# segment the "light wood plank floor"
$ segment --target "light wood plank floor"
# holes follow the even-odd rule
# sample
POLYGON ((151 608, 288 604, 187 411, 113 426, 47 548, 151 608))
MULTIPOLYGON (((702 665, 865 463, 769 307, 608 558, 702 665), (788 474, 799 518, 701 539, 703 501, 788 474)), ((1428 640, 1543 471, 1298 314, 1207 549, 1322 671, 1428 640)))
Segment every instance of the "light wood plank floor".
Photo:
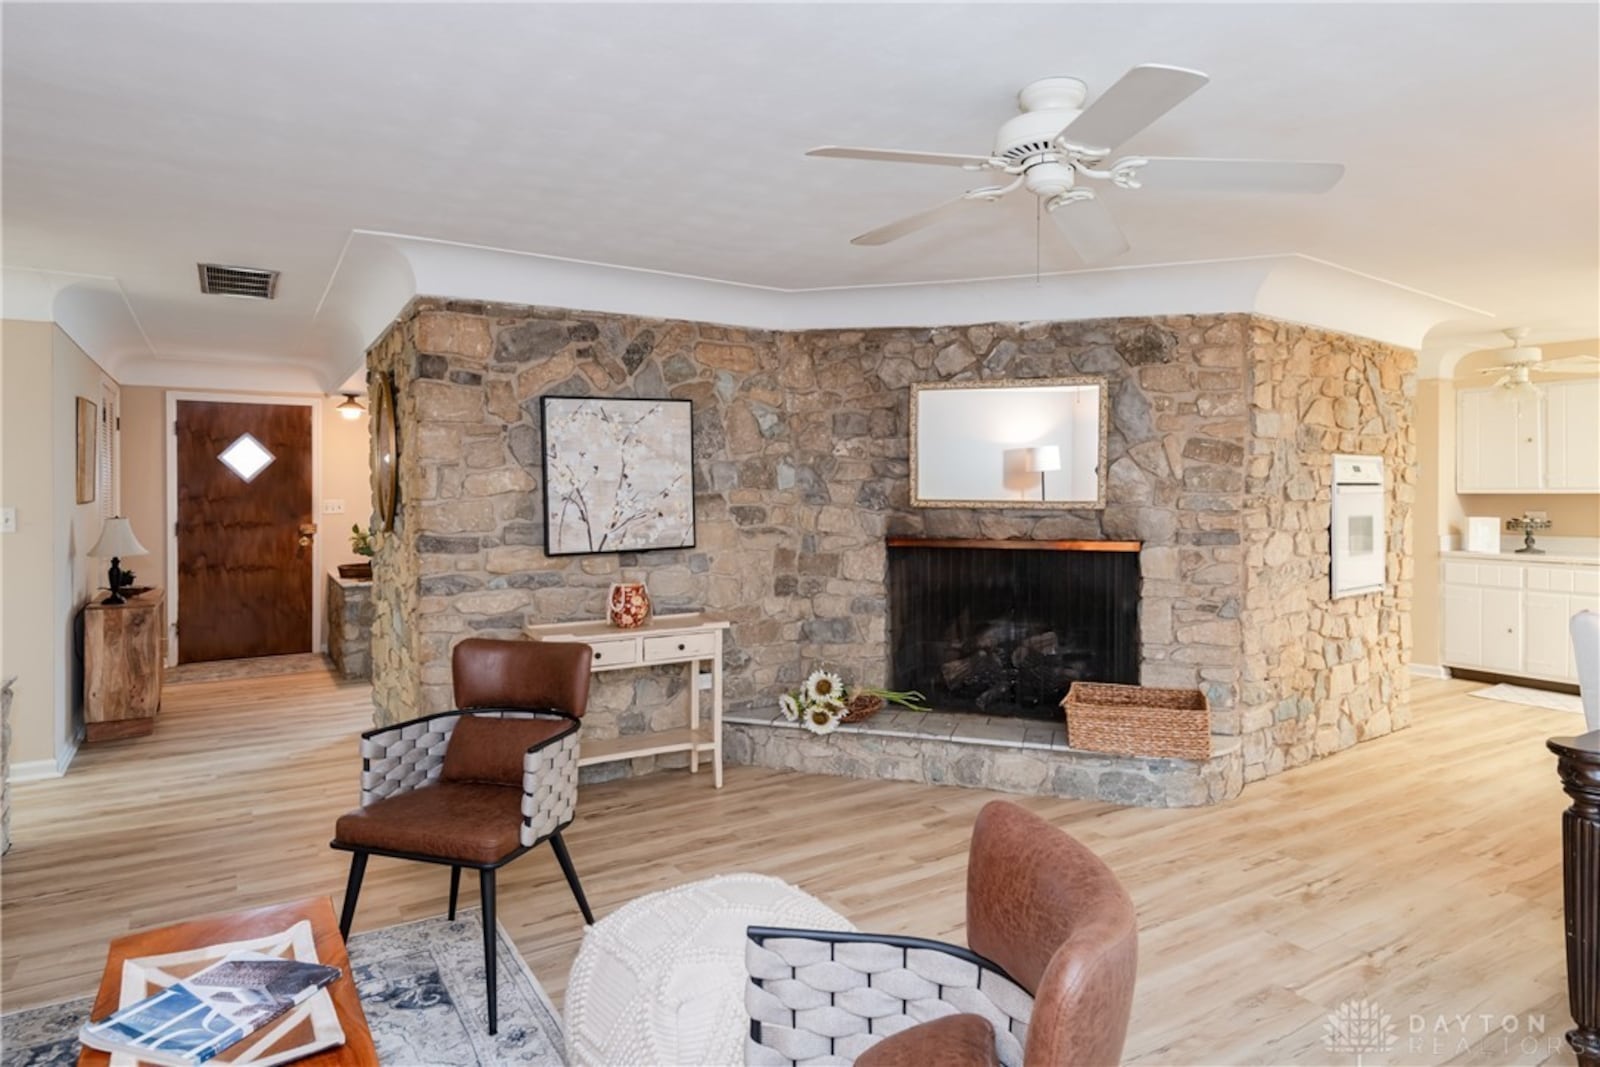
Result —
MULTIPOLYGON (((1040 797, 1021 800, 1094 847, 1124 879, 1140 909, 1142 966, 1127 1059, 1146 1064, 1354 1063, 1322 1046, 1327 1014, 1349 999, 1369 998, 1394 1018, 1399 1046, 1367 1063, 1572 1063, 1558 1039, 1566 1027, 1559 870, 1561 794, 1543 738, 1583 730, 1573 715, 1468 698, 1473 683, 1415 681, 1412 729, 1251 787, 1222 808, 1154 812, 1040 797), (1507 1035, 1501 1018, 1544 1015, 1545 1033, 1507 1035)), ((126 931, 213 912, 342 891, 347 858, 326 848, 334 817, 357 800, 356 733, 369 722, 368 690, 320 673, 170 686, 159 729, 150 737, 85 748, 66 778, 15 787, 14 848, 0 866, 0 991, 6 1011, 91 993, 102 969, 107 939, 126 931)), ((966 837, 988 792, 730 768, 724 791, 681 771, 584 788, 568 842, 598 915, 639 894, 717 873, 752 869, 802 885, 866 929, 961 940, 966 837)), ((502 873, 501 919, 558 1004, 583 926, 549 850, 538 850, 502 873)), ((366 929, 443 912, 448 878, 441 869, 378 859, 370 867, 356 927, 366 929)))

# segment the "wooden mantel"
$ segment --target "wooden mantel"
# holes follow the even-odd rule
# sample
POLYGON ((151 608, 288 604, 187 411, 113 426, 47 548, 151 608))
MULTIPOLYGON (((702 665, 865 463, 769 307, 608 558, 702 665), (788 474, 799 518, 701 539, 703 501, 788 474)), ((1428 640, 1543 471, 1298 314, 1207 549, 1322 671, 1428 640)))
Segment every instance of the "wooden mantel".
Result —
POLYGON ((1047 551, 1066 551, 1138 553, 1142 547, 1141 541, 1088 540, 962 539, 932 539, 903 536, 890 536, 885 540, 888 547, 955 549, 997 549, 1047 551))

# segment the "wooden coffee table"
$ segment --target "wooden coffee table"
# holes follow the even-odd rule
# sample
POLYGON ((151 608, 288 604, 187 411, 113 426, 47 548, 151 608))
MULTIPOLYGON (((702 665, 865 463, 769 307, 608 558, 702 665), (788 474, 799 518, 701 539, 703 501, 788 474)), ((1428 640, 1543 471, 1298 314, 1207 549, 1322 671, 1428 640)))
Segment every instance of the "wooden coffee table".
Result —
MULTIPOLYGON (((339 967, 342 975, 328 987, 346 1043, 294 1062, 309 1067, 372 1067, 379 1062, 351 974, 348 956, 330 900, 324 896, 290 903, 215 916, 127 935, 113 941, 91 1018, 101 1020, 118 1008, 125 959, 166 954, 216 944, 268 936, 285 930, 303 920, 311 923, 318 957, 322 963, 339 967)), ((107 1067, 109 1054, 85 1048, 80 1051, 79 1067, 107 1067)))

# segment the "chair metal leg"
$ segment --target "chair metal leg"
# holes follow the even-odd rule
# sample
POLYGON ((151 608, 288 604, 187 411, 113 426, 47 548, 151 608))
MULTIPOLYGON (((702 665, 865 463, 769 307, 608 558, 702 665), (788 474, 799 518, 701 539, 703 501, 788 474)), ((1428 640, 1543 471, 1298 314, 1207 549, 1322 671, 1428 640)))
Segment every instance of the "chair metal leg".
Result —
POLYGON ((369 857, 368 853, 361 851, 353 851, 352 857, 342 909, 340 924, 340 931, 343 938, 348 938, 366 865, 369 857))
POLYGON ((495 890, 495 870, 491 868, 480 869, 480 893, 485 952, 485 976, 488 1018, 488 1031, 491 1036, 497 1033, 497 992, 495 890))
POLYGON ((456 917, 461 868, 457 866, 452 866, 449 897, 448 919, 453 922, 456 917))
POLYGON ((556 831, 549 839, 562 870, 587 924, 592 926, 595 920, 582 888, 577 874, 560 833, 556 831))

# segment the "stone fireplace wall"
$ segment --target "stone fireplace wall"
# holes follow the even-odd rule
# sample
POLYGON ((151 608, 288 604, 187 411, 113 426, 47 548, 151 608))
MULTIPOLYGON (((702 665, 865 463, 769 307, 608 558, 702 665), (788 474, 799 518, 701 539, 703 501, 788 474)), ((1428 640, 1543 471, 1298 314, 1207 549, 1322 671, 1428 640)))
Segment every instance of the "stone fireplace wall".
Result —
POLYGON ((1257 319, 1251 323, 1248 354, 1251 427, 1245 501, 1245 597, 1240 630, 1245 652, 1240 707, 1245 781, 1259 779, 1409 724, 1410 609, 1413 562, 1411 508, 1415 495, 1415 431, 1411 423, 1416 355, 1408 350, 1282 322, 1257 319), (1386 527, 1390 592, 1331 600, 1329 536, 1332 458, 1337 452, 1382 455, 1388 484, 1386 527))
MULTIPOLYGON (((1363 663, 1362 682, 1399 671, 1406 596, 1384 611, 1336 612, 1315 596, 1314 563, 1307 563, 1294 610, 1280 609, 1268 588, 1247 577, 1247 556, 1281 553, 1252 523, 1294 512, 1307 537, 1290 546, 1297 555, 1317 550, 1313 521, 1321 507, 1325 553, 1328 480, 1317 468, 1310 498, 1293 465, 1320 461, 1323 440, 1305 441, 1260 415, 1325 387, 1344 398, 1351 368, 1378 365, 1370 406, 1393 414, 1394 462, 1409 464, 1409 353, 1334 334, 1317 334, 1243 314, 949 328, 770 333, 695 323, 418 298, 368 354, 371 368, 392 371, 400 394, 402 519, 375 557, 374 695, 380 723, 450 706, 449 649, 465 635, 513 636, 525 622, 599 617, 606 588, 615 579, 644 579, 661 611, 704 608, 731 618, 726 690, 730 709, 766 707, 815 663, 830 663, 864 684, 887 681, 885 536, 1142 540, 1141 679, 1149 685, 1203 686, 1212 702, 1214 733, 1244 735, 1262 774, 1330 751, 1317 734, 1327 701, 1363 663), (908 505, 908 385, 915 381, 1021 379, 1073 374, 1102 375, 1112 391, 1105 511, 912 509, 908 505), (538 397, 544 394, 691 398, 695 403, 697 547, 636 555, 547 558, 542 549, 538 397), (1279 361, 1305 343, 1326 354, 1279 388, 1279 361), (1335 663, 1320 646, 1345 641, 1335 663)), ((600 737, 659 728, 677 721, 683 674, 671 669, 598 675, 585 731, 600 737)), ((1358 737, 1395 725, 1393 685, 1339 713, 1358 737)))

